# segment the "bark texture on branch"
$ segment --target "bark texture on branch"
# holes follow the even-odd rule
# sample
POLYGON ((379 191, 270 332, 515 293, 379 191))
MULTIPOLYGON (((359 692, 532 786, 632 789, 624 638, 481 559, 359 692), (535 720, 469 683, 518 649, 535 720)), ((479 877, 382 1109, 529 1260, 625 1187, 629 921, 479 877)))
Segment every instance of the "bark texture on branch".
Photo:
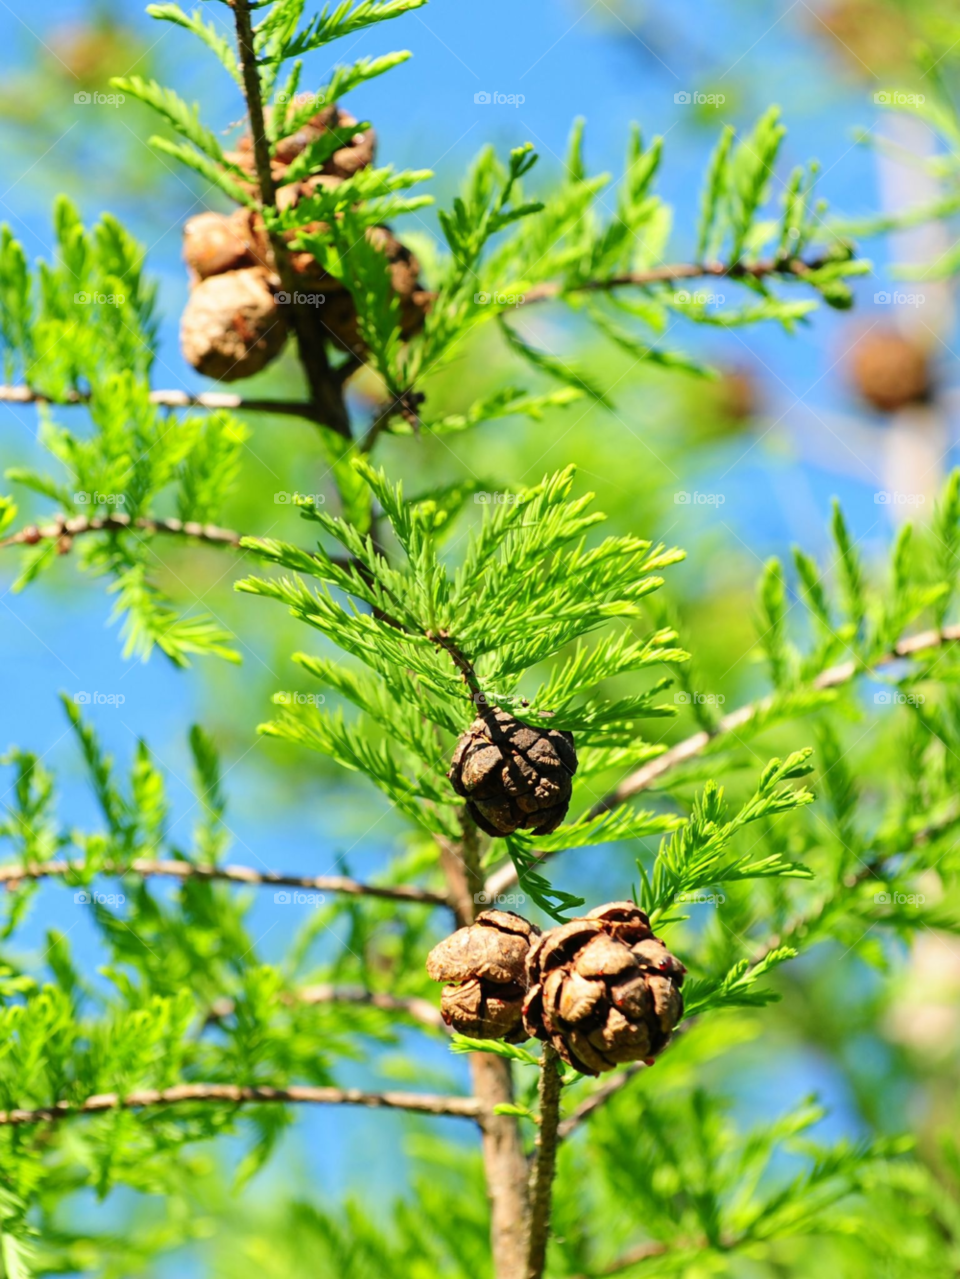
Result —
MULTIPOLYGON (((149 398, 152 403, 162 407, 177 408, 196 407, 205 409, 272 413, 319 420, 318 410, 310 402, 253 398, 245 398, 235 393, 219 392, 192 393, 175 389, 158 389, 150 392, 149 398)), ((88 394, 69 389, 63 397, 54 399, 28 385, 0 385, 0 403, 23 404, 32 403, 66 405, 87 404, 90 398, 88 394)))
MULTIPOLYGON (((448 901, 445 895, 409 885, 388 886, 364 883, 345 876, 301 876, 272 871, 259 871, 239 865, 197 865, 184 861, 168 860, 135 859, 128 863, 104 863, 96 869, 98 874, 116 877, 131 873, 143 876, 165 876, 183 879, 204 879, 263 886, 289 887, 316 892, 327 892, 358 896, 367 896, 402 902, 446 906, 448 901)), ((11 865, 0 867, 0 883, 14 889, 19 881, 85 873, 89 868, 85 862, 61 860, 25 865, 11 865)))
POLYGON ((556 1172, 561 1091, 560 1058, 551 1045, 545 1043, 541 1056, 539 1092, 540 1108, 540 1125, 529 1190, 530 1212, 526 1279, 542 1279, 545 1270, 550 1228, 553 1180, 556 1172))
POLYGON ((0 1127, 62 1120, 75 1115, 148 1108, 195 1102, 221 1102, 235 1104, 300 1103, 354 1105, 371 1108, 399 1109, 438 1116, 451 1116, 480 1119, 481 1109, 476 1099, 395 1091, 380 1093, 331 1087, 291 1086, 284 1088, 222 1084, 198 1083, 177 1085, 163 1090, 143 1089, 124 1095, 113 1093, 95 1095, 77 1103, 61 1101, 47 1107, 0 1111, 0 1127))
MULTIPOLYGON (((527 1209, 527 1164, 516 1116, 494 1114, 494 1106, 514 1103, 514 1094, 511 1067, 508 1061, 494 1054, 474 1053, 469 1058, 474 1097, 483 1111, 482 1132, 483 1157, 491 1217, 491 1243, 496 1279, 524 1279, 526 1271, 527 1209)), ((477 830, 465 817, 463 838, 459 841, 440 841, 441 863, 444 869, 458 926, 469 926, 484 907, 483 886, 477 830)))

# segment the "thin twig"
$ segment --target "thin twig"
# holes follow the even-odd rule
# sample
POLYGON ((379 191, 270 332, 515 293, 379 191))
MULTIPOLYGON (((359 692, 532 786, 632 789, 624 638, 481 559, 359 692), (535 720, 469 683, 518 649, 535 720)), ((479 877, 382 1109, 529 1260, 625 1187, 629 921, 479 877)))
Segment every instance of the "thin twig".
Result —
POLYGON ((802 277, 823 265, 821 258, 807 264, 798 258, 761 261, 753 264, 712 262, 667 264, 651 269, 584 281, 572 285, 559 281, 549 281, 532 287, 520 300, 521 306, 557 298, 571 292, 588 292, 608 291, 623 287, 640 287, 686 279, 708 277, 761 279, 773 275, 802 277))
MULTIPOLYGON (((322 420, 316 408, 310 402, 251 398, 246 399, 234 393, 218 392, 206 392, 194 394, 174 389, 159 389, 150 392, 149 399, 155 405, 172 408, 196 408, 277 414, 302 417, 315 421, 322 420)), ((79 405, 89 403, 90 394, 72 389, 55 398, 27 385, 0 385, 0 403, 27 404, 31 403, 64 405, 79 405)))
POLYGON ((529 1225, 526 1279, 541 1279, 544 1273, 550 1229, 553 1181, 556 1169, 561 1091, 562 1087, 558 1055, 551 1045, 545 1044, 541 1053, 539 1089, 540 1109, 536 1157, 532 1169, 529 1191, 529 1225))
MULTIPOLYGON (((711 743, 721 737, 733 734, 776 706, 777 695, 771 695, 739 708, 720 719, 712 733, 702 730, 678 743, 631 774, 590 809, 582 820, 591 820, 615 808, 633 796, 650 788, 661 778, 676 767, 702 754, 711 743)), ((938 630, 933 629, 900 639, 892 650, 866 666, 854 658, 826 669, 812 681, 811 687, 818 690, 830 689, 847 683, 857 675, 864 674, 904 658, 960 640, 960 625, 951 625, 938 630)), ((493 899, 517 882, 517 869, 511 863, 498 869, 487 879, 486 890, 493 899)), ((538 862, 557 854, 541 854, 538 862)))
POLYGON ((644 1062, 636 1062, 623 1071, 613 1076, 587 1098, 565 1119, 559 1124, 558 1133, 560 1140, 564 1140, 578 1127, 630 1083, 635 1076, 647 1068, 644 1062))
POLYGON ((399 1109, 440 1116, 457 1116, 479 1120, 482 1114, 481 1107, 473 1098, 402 1092, 369 1093, 358 1090, 332 1087, 292 1086, 281 1088, 204 1083, 179 1085, 161 1090, 143 1089, 122 1096, 116 1093, 98 1094, 78 1103, 60 1101, 51 1106, 32 1109, 14 1109, 0 1113, 0 1126, 20 1125, 61 1120, 78 1114, 101 1113, 106 1111, 139 1109, 195 1102, 222 1102, 234 1104, 295 1103, 354 1105, 373 1108, 399 1109))
POLYGON ((42 540, 72 538, 88 533, 107 531, 125 531, 133 528, 148 532, 184 536, 216 545, 239 546, 243 535, 236 531, 214 525, 176 519, 131 518, 123 513, 118 512, 103 516, 84 515, 68 517, 61 515, 46 525, 29 525, 0 541, 0 548, 20 544, 33 545, 42 540))
MULTIPOLYGON (((259 886, 289 887, 314 892, 326 892, 357 896, 365 896, 410 903, 447 906, 446 895, 409 885, 386 886, 361 882, 345 876, 301 876, 272 871, 259 871, 240 865, 197 865, 181 860, 136 859, 128 863, 104 863, 96 868, 99 874, 116 877, 132 873, 146 877, 155 876, 223 881, 259 886)), ((22 881, 84 873, 90 869, 83 860, 63 860, 25 865, 11 865, 0 867, 0 882, 13 889, 22 881)))

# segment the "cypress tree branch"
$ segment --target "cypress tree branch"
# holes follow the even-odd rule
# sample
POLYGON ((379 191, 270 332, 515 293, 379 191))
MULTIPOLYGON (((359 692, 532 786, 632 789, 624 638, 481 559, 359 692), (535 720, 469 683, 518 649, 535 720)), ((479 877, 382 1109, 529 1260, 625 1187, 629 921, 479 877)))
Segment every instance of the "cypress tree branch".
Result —
MULTIPOLYGON (((343 397, 343 383, 331 368, 326 349, 322 323, 307 304, 295 301, 300 292, 296 276, 292 269, 287 245, 281 233, 267 229, 276 267, 285 291, 294 299, 292 310, 300 357, 311 391, 311 399, 323 422, 345 438, 352 439, 350 424, 343 397)), ((276 208, 275 184, 272 175, 270 149, 266 131, 258 64, 256 56, 249 0, 227 0, 234 13, 239 59, 250 123, 254 157, 261 203, 265 207, 276 208)))
POLYGON ((78 1103, 60 1101, 51 1106, 32 1109, 14 1109, 0 1112, 0 1127, 56 1121, 80 1114, 101 1113, 107 1111, 140 1109, 196 1102, 221 1102, 234 1104, 295 1103, 354 1105, 371 1108, 401 1109, 424 1114, 482 1119, 482 1109, 473 1098, 402 1092, 369 1093, 354 1089, 294 1085, 284 1088, 207 1083, 177 1085, 163 1090, 143 1089, 122 1096, 116 1093, 98 1094, 78 1103))
MULTIPOLYGON (((183 880, 200 879, 223 881, 258 886, 290 887, 315 892, 328 892, 356 896, 365 896, 415 904, 446 906, 450 903, 445 895, 409 885, 378 885, 361 882, 345 876, 300 876, 271 871, 259 871, 239 865, 198 865, 179 860, 136 859, 128 863, 105 863, 96 868, 99 874, 116 877, 131 873, 143 876, 166 876, 183 880)), ((22 880, 32 880, 83 873, 89 869, 85 862, 61 860, 29 865, 11 865, 0 867, 0 883, 14 889, 22 880)))
POLYGON ((565 1119, 558 1126, 558 1136, 560 1140, 566 1139, 577 1127, 588 1119, 609 1100, 627 1086, 636 1075, 647 1068, 644 1062, 636 1062, 610 1078, 587 1098, 565 1119))
POLYGON ((146 532, 179 535, 213 544, 237 547, 243 535, 236 531, 198 522, 175 519, 132 518, 122 513, 112 513, 104 516, 61 516, 47 524, 26 526, 0 542, 0 547, 22 544, 33 545, 42 540, 66 538, 70 539, 86 533, 139 529, 146 532))
MULTIPOLYGON (((713 734, 702 731, 686 739, 655 759, 650 761, 628 777, 590 810, 589 817, 597 816, 649 787, 671 769, 701 753, 717 737, 734 732, 775 704, 775 697, 771 696, 740 708, 723 717, 713 734)), ((853 659, 826 669, 812 681, 812 689, 823 690, 841 686, 849 682, 858 674, 882 667, 905 657, 960 640, 960 624, 901 638, 892 650, 867 666, 853 659)))
POLYGON ((556 1161, 559 1138, 560 1099, 562 1087, 558 1054, 551 1044, 545 1044, 541 1053, 539 1091, 540 1105, 540 1126, 529 1191, 529 1213, 530 1219, 527 1254, 527 1279, 542 1279, 545 1269, 550 1227, 553 1182, 556 1170, 556 1161))
MULTIPOLYGON (((588 821, 615 808, 633 796, 650 788, 671 770, 703 753, 712 742, 719 738, 736 732, 777 704, 775 694, 748 704, 724 716, 712 733, 702 730, 678 743, 631 774, 590 809, 583 819, 588 821)), ((935 649, 960 640, 960 625, 955 624, 901 638, 892 650, 866 666, 854 659, 827 668, 812 681, 810 687, 821 690, 842 686, 858 675, 930 649, 935 649)), ((518 881, 516 867, 511 863, 498 869, 486 881, 486 891, 494 898, 518 881)), ((552 854, 542 854, 534 864, 547 860, 552 854)))
MULTIPOLYGON (((129 516, 117 512, 102 516, 58 516, 46 525, 28 525, 0 541, 0 548, 16 545, 34 545, 42 540, 65 539, 60 552, 68 551, 73 538, 87 533, 128 531, 133 529, 188 538, 212 545, 238 548, 245 534, 211 524, 202 524, 196 521, 183 521, 177 518, 159 519, 143 517, 132 520, 129 516)), ((354 562, 345 557, 331 557, 334 563, 342 567, 349 567, 354 562)), ((315 553, 304 548, 304 554, 311 555, 315 553)))
MULTIPOLYGON (((150 392, 150 401, 158 406, 172 408, 197 408, 278 414, 302 417, 322 424, 323 417, 311 402, 252 398, 246 399, 234 393, 220 392, 206 392, 194 394, 175 389, 159 389, 150 392)), ((32 403, 66 405, 87 404, 90 399, 90 394, 71 389, 58 399, 26 385, 0 385, 0 403, 25 404, 32 403)))
POLYGON ((728 263, 719 262, 666 264, 643 271, 627 273, 570 285, 557 281, 549 281, 532 287, 523 297, 519 305, 527 305, 560 297, 567 293, 608 291, 622 287, 639 286, 708 277, 761 279, 776 275, 801 277, 824 266, 824 260, 819 258, 808 263, 795 258, 769 260, 748 264, 742 262, 728 263))

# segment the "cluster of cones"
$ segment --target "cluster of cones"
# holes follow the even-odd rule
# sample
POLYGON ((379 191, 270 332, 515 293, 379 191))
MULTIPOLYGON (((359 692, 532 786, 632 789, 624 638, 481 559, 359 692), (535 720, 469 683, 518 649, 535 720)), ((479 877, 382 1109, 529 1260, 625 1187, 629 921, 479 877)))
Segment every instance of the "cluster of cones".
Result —
POLYGON ((683 1013, 681 987, 686 969, 653 934, 647 915, 631 902, 612 902, 545 932, 515 913, 496 910, 482 912, 472 925, 458 930, 435 947, 426 960, 429 977, 446 983, 441 1000, 442 1017, 456 1030, 471 1037, 519 1042, 531 1036, 551 1043, 563 1060, 583 1074, 596 1075, 623 1063, 640 1060, 651 1063, 664 1048, 683 1013))
MULTIPOLYGON (((284 292, 263 220, 257 212, 243 206, 229 215, 207 212, 191 218, 184 225, 184 257, 190 271, 191 294, 181 320, 181 343, 185 359, 202 374, 225 382, 257 374, 280 353, 288 335, 294 298, 284 292)), ((323 107, 295 132, 277 142, 271 164, 278 209, 288 210, 323 187, 333 188, 373 162, 376 138, 372 128, 350 134, 357 121, 334 104, 323 107), (312 143, 332 129, 347 140, 317 171, 295 181, 287 181, 289 166, 312 143)), ((311 252, 289 251, 289 268, 308 305, 315 308, 324 335, 332 345, 363 358, 364 350, 352 296, 343 283, 326 272, 311 252)), ((418 261, 383 225, 369 228, 366 238, 383 253, 392 289, 399 296, 401 331, 406 338, 420 327, 432 296, 420 287, 418 261)), ((248 191, 259 197, 252 140, 248 133, 227 157, 250 175, 248 191)), ((288 243, 304 232, 323 235, 330 228, 316 221, 284 235, 288 243)))

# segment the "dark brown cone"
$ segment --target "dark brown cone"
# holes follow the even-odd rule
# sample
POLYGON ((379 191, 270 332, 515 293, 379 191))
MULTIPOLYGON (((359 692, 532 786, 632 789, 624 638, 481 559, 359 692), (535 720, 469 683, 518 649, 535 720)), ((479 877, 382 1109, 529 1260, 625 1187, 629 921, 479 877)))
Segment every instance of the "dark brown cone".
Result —
POLYGON ((531 726, 495 706, 476 719, 459 739, 448 776, 456 792, 467 800, 468 811, 481 830, 494 837, 504 837, 521 828, 530 828, 534 834, 547 834, 561 824, 568 810, 577 760, 572 733, 531 726))
POLYGON ((609 903, 542 935, 531 945, 526 962, 527 993, 523 1005, 523 1023, 528 1034, 551 1043, 564 1060, 583 1074, 596 1075, 625 1062, 653 1059, 665 1047, 684 1010, 680 989, 686 969, 652 934, 647 916, 631 902, 609 903))
POLYGON ((427 971, 432 980, 446 982, 441 998, 441 1011, 445 1022, 458 1032, 474 1038, 499 1039, 516 1042, 527 1038, 521 1014, 525 984, 525 963, 531 942, 540 935, 540 930, 520 916, 510 912, 493 910, 480 913, 473 924, 460 929, 439 943, 426 958, 427 971))

